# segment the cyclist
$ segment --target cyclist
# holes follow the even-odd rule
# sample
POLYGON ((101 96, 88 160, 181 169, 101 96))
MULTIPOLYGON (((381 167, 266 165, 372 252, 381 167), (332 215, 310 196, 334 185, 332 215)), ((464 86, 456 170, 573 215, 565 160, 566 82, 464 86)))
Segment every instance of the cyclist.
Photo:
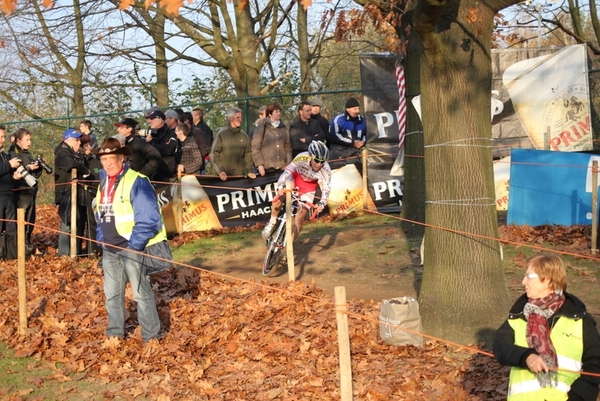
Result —
MULTIPOLYGON (((318 212, 321 212, 327 204, 330 189, 331 173, 331 169, 327 161, 329 157, 329 150, 323 142, 319 141, 312 141, 308 147, 308 151, 299 153, 285 169, 281 175, 277 183, 277 191, 278 196, 282 196, 285 192, 286 181, 293 181, 293 187, 298 188, 298 194, 303 202, 313 203, 317 185, 321 187, 321 199, 317 206, 318 212)), ((262 236, 265 240, 269 237, 273 230, 277 221, 277 217, 282 207, 282 201, 279 200, 272 205, 270 220, 264 228, 262 232, 262 236)), ((301 230, 308 211, 308 206, 304 205, 294 218, 293 239, 297 237, 301 230)))

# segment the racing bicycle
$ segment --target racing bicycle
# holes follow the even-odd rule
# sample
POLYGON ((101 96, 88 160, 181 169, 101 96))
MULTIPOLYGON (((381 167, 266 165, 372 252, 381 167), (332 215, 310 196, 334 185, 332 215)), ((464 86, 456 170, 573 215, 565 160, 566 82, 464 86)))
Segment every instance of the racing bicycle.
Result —
MULTIPOLYGON (((271 276, 274 272, 279 262, 285 260, 286 250, 286 208, 282 207, 278 217, 278 221, 269 237, 266 239, 267 253, 263 263, 262 271, 264 276, 271 276)), ((317 206, 309 202, 303 201, 298 193, 297 187, 291 192, 292 198, 292 205, 291 210, 293 219, 300 210, 301 207, 306 207, 314 211, 308 220, 313 220, 318 214, 317 206)), ((279 199, 279 195, 273 199, 272 204, 276 203, 279 199)))

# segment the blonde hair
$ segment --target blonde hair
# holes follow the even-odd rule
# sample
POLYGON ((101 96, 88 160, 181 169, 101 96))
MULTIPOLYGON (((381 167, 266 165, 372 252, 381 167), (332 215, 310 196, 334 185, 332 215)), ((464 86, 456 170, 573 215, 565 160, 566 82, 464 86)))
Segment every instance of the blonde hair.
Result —
POLYGON ((529 267, 538 274, 540 280, 549 279, 549 288, 554 291, 560 290, 561 291, 565 291, 567 287, 566 276, 566 269, 562 260, 556 254, 541 253, 543 254, 536 255, 528 259, 524 268, 528 269, 529 267))

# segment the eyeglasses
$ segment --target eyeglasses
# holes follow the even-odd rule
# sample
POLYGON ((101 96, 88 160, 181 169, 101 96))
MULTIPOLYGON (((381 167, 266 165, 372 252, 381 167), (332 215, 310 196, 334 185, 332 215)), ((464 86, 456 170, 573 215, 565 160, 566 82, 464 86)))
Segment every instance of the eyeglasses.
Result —
POLYGON ((526 278, 530 280, 540 277, 539 276, 537 273, 529 273, 524 275, 524 278, 526 278))
POLYGON ((323 164, 328 160, 326 159, 322 159, 314 158, 313 156, 313 161, 318 164, 323 164))
POLYGON ((102 148, 97 152, 101 154, 104 153, 109 153, 117 151, 120 148, 116 148, 110 149, 111 148, 104 149, 102 148))

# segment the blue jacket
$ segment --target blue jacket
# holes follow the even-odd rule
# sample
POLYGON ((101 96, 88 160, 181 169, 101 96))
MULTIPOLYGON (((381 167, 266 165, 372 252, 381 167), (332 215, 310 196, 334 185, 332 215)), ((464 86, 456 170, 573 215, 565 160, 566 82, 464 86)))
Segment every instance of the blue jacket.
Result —
MULTIPOLYGON (((143 250, 150 239, 156 236, 160 231, 163 225, 162 218, 154 188, 146 176, 138 176, 130 189, 121 187, 121 179, 128 171, 130 167, 126 163, 123 172, 117 177, 116 186, 113 203, 119 201, 121 191, 129 190, 131 195, 131 202, 134 212, 134 225, 132 233, 128 241, 117 233, 114 224, 102 223, 100 212, 96 208, 96 218, 98 222, 97 229, 97 240, 108 245, 114 245, 120 247, 124 247, 128 246, 134 250, 139 251, 143 250)), ((96 201, 101 202, 101 195, 107 183, 107 176, 105 170, 100 170, 100 185, 96 201)), ((135 172, 131 170, 132 173, 139 174, 135 172)))
POLYGON ((328 139, 330 144, 335 144, 344 145, 349 147, 353 145, 354 140, 366 141, 366 122, 364 117, 360 115, 354 118, 351 117, 345 112, 338 115, 331 121, 329 131, 329 137, 328 139))

